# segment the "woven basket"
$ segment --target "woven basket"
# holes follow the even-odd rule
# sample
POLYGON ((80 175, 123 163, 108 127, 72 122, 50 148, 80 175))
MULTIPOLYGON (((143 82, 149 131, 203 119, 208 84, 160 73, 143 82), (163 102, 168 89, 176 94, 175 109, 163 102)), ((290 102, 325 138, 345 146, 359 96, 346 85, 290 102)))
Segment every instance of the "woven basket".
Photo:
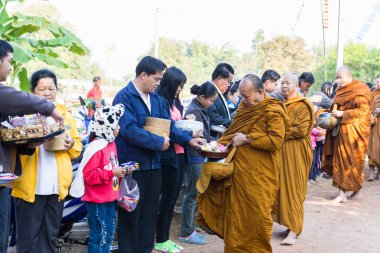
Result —
POLYGON ((147 126, 157 128, 166 129, 170 129, 171 121, 167 119, 155 118, 151 117, 147 117, 145 122, 145 126, 147 126))
POLYGON ((143 129, 153 134, 163 137, 169 137, 170 131, 170 129, 164 129, 147 126, 144 126, 143 129))
POLYGON ((147 117, 146 120, 144 128, 145 130, 157 135, 164 137, 169 137, 171 121, 167 119, 155 118, 151 117, 147 117))
POLYGON ((67 138, 67 134, 65 133, 62 134, 55 137, 55 138, 44 143, 44 147, 46 151, 54 152, 55 151, 62 151, 66 150, 66 149, 64 145, 67 138))

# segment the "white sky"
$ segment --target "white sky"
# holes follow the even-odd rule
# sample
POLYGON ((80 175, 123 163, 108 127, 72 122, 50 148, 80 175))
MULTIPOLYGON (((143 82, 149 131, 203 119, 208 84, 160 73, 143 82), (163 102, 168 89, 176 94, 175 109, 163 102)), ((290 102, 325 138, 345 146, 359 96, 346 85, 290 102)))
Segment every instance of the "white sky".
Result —
MULTIPOLYGON (((105 1, 91 0, 50 0, 61 10, 62 19, 76 26, 76 33, 91 50, 93 61, 98 62, 106 72, 107 77, 120 78, 126 73, 134 71, 137 57, 145 53, 154 41, 154 15, 157 5, 159 9, 159 17, 158 26, 159 36, 188 41, 195 39, 217 46, 228 43, 240 52, 246 52, 250 50, 251 41, 256 30, 260 28, 264 29, 267 39, 279 34, 294 35, 303 37, 309 47, 322 41, 321 16, 320 0, 232 0, 194 0, 190 1, 180 0, 109 0, 105 1), (116 46, 113 55, 107 57, 106 48, 111 44, 116 46), (297 15, 304 2, 304 6, 297 24, 296 23, 297 15)), ((344 36, 344 40, 355 38, 373 7, 378 0, 341 0, 344 36)), ((338 0, 329 0, 329 27, 326 33, 326 40, 328 44, 336 43, 337 33, 337 18, 338 0)), ((362 42, 375 46, 380 40, 380 17, 378 17, 362 42)))

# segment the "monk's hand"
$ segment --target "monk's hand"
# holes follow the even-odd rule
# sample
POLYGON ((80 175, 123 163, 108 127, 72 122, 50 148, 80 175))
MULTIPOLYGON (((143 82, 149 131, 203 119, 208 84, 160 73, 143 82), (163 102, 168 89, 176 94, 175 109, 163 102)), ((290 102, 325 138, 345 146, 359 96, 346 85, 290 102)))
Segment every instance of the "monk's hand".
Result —
POLYGON ((191 139, 188 144, 193 147, 197 148, 201 148, 201 146, 205 145, 207 143, 205 139, 201 138, 193 138, 195 139, 191 139))
POLYGON ((238 134, 235 134, 232 140, 232 142, 233 146, 237 147, 248 143, 252 140, 248 139, 247 139, 246 135, 245 135, 241 133, 236 133, 238 134))
POLYGON ((337 118, 339 118, 343 116, 344 111, 337 110, 334 110, 331 112, 332 116, 333 116, 337 118))

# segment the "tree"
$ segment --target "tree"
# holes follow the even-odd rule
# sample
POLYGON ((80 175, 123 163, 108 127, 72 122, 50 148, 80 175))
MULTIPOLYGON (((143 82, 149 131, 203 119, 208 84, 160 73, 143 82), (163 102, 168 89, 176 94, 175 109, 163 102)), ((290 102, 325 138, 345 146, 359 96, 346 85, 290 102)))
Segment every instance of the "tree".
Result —
MULTIPOLYGON (((0 0, 0 21, 2 25, 0 29, 0 37, 5 40, 11 43, 15 50, 14 54, 13 69, 11 76, 11 85, 15 85, 15 80, 18 79, 20 83, 20 88, 27 91, 29 88, 28 73, 25 64, 34 61, 40 61, 52 66, 60 68, 67 68, 68 64, 61 60, 61 55, 57 53, 59 48, 65 48, 65 51, 82 56, 86 55, 89 51, 84 45, 79 38, 75 36, 72 32, 56 22, 41 16, 33 16, 23 15, 18 13, 10 14, 7 9, 7 5, 12 0, 0 0)), ((25 2, 22 0, 18 0, 19 3, 25 2)))
MULTIPOLYGON (((380 67, 378 63, 380 62, 380 49, 378 48, 368 46, 364 44, 357 44, 352 42, 348 42, 344 49, 344 64, 351 68, 353 74, 353 78, 367 82, 372 82, 375 76, 380 73, 380 67)), ((331 81, 335 79, 336 65, 336 46, 329 46, 326 51, 327 57, 326 62, 327 76, 327 80, 324 80, 324 67, 321 60, 321 63, 316 65, 313 72, 315 76, 316 80, 316 85, 313 85, 312 89, 315 90, 320 89, 321 84, 326 81, 331 81)))
POLYGON ((305 48, 305 44, 303 39, 299 37, 291 38, 287 36, 281 35, 282 36, 277 36, 270 40, 261 43, 259 49, 258 56, 261 63, 261 67, 260 72, 269 69, 273 69, 280 73, 291 72, 301 73, 307 71, 311 69, 311 56, 309 51, 305 48))

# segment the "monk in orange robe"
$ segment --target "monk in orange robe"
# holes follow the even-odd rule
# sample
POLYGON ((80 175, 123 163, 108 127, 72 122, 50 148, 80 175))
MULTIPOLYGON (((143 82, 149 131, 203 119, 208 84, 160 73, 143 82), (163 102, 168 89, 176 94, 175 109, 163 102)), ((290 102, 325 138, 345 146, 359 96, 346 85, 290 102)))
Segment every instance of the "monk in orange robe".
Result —
POLYGON ((212 230, 226 242, 224 252, 233 253, 264 253, 273 252, 270 243, 272 232, 272 223, 271 212, 278 187, 279 151, 283 143, 287 131, 290 127, 289 120, 282 102, 266 95, 261 81, 256 75, 248 75, 241 81, 239 90, 243 100, 231 125, 218 142, 225 145, 230 143, 238 147, 233 158, 234 170, 232 176, 224 180, 211 180, 207 188, 201 187, 198 180, 197 188, 202 193, 197 197, 199 214, 198 222, 212 230))
POLYGON ((374 181, 374 168, 377 167, 376 179, 380 179, 380 124, 379 120, 380 114, 380 80, 378 81, 380 74, 375 78, 375 90, 371 94, 371 111, 372 113, 371 128, 367 154, 369 158, 368 164, 369 166, 369 172, 368 181, 374 181))
POLYGON ((367 85, 360 81, 352 79, 352 73, 346 66, 338 68, 336 75, 336 80, 339 86, 336 91, 336 95, 333 106, 338 108, 332 111, 332 115, 338 118, 338 124, 334 130, 328 130, 326 136, 322 160, 322 170, 331 176, 333 180, 333 186, 339 188, 339 194, 331 203, 347 202, 346 191, 354 191, 350 197, 353 200, 357 199, 359 192, 362 187, 364 179, 364 166, 367 149, 370 130, 371 112, 370 108, 371 94, 367 85))
POLYGON ((312 162, 311 132, 314 124, 314 112, 313 105, 305 98, 297 93, 298 81, 298 77, 294 74, 286 74, 281 82, 281 91, 285 98, 285 106, 290 119, 291 125, 287 138, 283 145, 280 158, 281 163, 280 170, 280 185, 275 204, 274 205, 272 214, 274 221, 288 228, 289 232, 286 238, 282 241, 282 245, 293 245, 302 231, 303 226, 304 214, 303 204, 306 197, 308 177, 312 162))

